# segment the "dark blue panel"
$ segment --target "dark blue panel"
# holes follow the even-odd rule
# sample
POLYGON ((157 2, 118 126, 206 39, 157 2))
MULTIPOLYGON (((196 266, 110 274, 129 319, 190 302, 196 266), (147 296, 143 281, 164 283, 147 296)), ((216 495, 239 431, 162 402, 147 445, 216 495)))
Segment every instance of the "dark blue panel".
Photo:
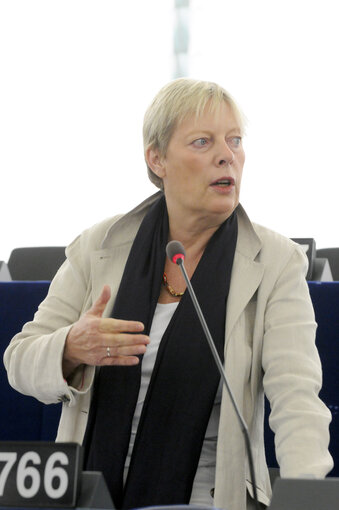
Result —
MULTIPOLYGON (((339 477, 339 282, 309 282, 310 293, 315 311, 316 320, 318 324, 316 339, 316 343, 322 363, 323 373, 323 385, 320 394, 321 398, 332 412, 332 422, 330 426, 330 452, 334 459, 334 467, 330 474, 332 476, 339 477)), ((266 456, 269 467, 276 467, 277 465, 274 449, 274 436, 269 428, 267 420, 267 415, 269 412, 269 405, 266 400, 265 438, 266 456)))
POLYGON ((0 357, 1 361, 0 378, 0 400, 1 404, 0 421, 0 440, 54 440, 60 411, 60 405, 54 406, 46 412, 46 406, 31 397, 21 395, 9 386, 6 372, 3 366, 3 353, 13 336, 20 331, 25 323, 31 320, 40 303, 46 297, 50 282, 0 282, 0 357))
MULTIPOLYGON (((330 429, 331 434, 330 451, 335 460, 335 466, 330 475, 339 477, 339 282, 309 282, 310 291, 315 310, 318 327, 316 340, 323 366, 323 386, 320 396, 331 410, 333 417, 330 429)), ((60 405, 45 406, 31 397, 20 395, 9 386, 4 368, 0 372, 0 400, 1 404, 0 421, 0 440, 51 440, 55 438, 60 411, 60 405)), ((49 282, 0 282, 0 350, 1 360, 3 352, 14 334, 21 330, 24 323, 31 320, 39 304, 48 292, 49 282)), ((265 420, 265 438, 267 459, 270 466, 276 466, 272 433, 265 420)))
POLYGON ((335 460, 335 466, 330 475, 339 477, 339 282, 309 282, 310 292, 315 311, 316 319, 318 326, 316 341, 323 368, 323 384, 320 396, 332 412, 332 422, 330 426, 330 432, 331 436, 330 445, 330 451, 335 460))

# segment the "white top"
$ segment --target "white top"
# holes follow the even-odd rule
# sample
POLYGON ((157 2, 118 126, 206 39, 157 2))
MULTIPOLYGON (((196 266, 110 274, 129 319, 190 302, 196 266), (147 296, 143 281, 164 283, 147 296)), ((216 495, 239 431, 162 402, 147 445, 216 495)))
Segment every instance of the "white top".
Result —
MULTIPOLYGON (((214 488, 215 475, 217 435, 219 422, 222 384, 220 383, 208 425, 194 482, 191 497, 190 504, 208 505, 213 506, 213 498, 210 490, 214 488)), ((176 309, 178 302, 166 304, 157 304, 153 319, 150 335, 150 342, 143 357, 141 373, 141 383, 135 413, 133 418, 131 435, 128 454, 126 459, 124 477, 126 479, 138 425, 147 390, 155 362, 158 349, 161 339, 176 309)))

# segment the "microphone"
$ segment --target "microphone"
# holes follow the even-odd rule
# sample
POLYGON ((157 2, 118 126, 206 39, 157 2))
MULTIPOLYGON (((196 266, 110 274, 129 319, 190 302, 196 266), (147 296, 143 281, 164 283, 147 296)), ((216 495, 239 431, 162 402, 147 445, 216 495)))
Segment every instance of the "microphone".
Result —
POLYGON ((195 309, 203 329, 211 351, 223 382, 226 388, 239 422, 244 437, 245 445, 249 461, 250 473, 256 510, 260 510, 259 501, 258 501, 255 475, 253 458, 249 435, 247 426, 238 406, 230 386, 223 366, 214 343, 208 327, 188 276, 184 264, 185 255, 185 250, 182 244, 178 241, 173 240, 168 243, 166 247, 166 253, 169 259, 180 267, 195 309))

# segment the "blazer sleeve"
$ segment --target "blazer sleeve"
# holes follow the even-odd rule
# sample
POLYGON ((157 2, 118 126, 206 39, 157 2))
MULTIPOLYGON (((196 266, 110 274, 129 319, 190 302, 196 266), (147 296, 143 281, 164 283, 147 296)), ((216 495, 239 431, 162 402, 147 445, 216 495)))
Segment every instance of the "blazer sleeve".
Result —
POLYGON ((271 412, 269 419, 270 426, 275 434, 276 455, 282 477, 323 477, 333 468, 333 461, 328 451, 329 439, 329 425, 331 418, 330 412, 318 396, 322 383, 322 369, 315 342, 316 326, 313 308, 305 276, 307 268, 306 258, 300 247, 295 246, 291 255, 279 274, 268 300, 265 315, 265 327, 262 358, 264 390, 270 402, 271 412))
POLYGON ((77 321, 83 310, 89 290, 89 262, 86 255, 86 235, 81 235, 66 250, 66 260, 57 273, 50 286, 47 297, 40 305, 34 317, 33 321, 26 323, 21 332, 14 337, 4 353, 4 363, 8 373, 9 382, 13 388, 26 395, 30 395, 47 404, 62 401, 71 406, 75 404, 76 396, 88 391, 92 383, 94 372, 94 367, 80 367, 74 374, 71 380, 66 381, 63 377, 62 368, 62 361, 65 341, 69 330, 73 323, 77 321))

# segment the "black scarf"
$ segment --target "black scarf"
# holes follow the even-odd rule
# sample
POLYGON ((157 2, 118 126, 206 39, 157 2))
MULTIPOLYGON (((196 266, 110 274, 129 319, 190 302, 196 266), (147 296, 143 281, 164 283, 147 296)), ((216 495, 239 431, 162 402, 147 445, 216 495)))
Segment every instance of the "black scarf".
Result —
MULTIPOLYGON (((124 466, 129 444, 132 422, 140 386, 141 364, 133 367, 101 367, 95 382, 93 398, 84 442, 86 470, 102 471, 117 509, 157 505, 188 504, 206 430, 220 379, 218 371, 190 299, 189 294, 185 292, 162 338, 141 415, 132 455, 128 476, 124 487, 123 480, 124 466)), ((165 199, 163 195, 150 209, 139 228, 129 255, 111 317, 144 322, 146 335, 149 333, 160 291, 165 260, 165 250, 168 239, 168 219, 165 199)), ((235 211, 221 226, 210 240, 192 278, 193 285, 219 354, 223 360, 225 325, 225 313, 237 236, 237 219, 235 211)))

